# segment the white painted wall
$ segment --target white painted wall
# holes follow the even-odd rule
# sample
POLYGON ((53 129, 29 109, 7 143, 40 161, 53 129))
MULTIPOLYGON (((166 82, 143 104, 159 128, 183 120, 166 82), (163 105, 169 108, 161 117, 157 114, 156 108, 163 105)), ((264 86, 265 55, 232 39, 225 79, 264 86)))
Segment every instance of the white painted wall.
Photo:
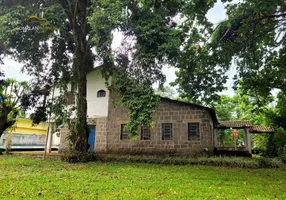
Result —
POLYGON ((105 79, 102 77, 101 72, 101 68, 97 68, 90 72, 87 76, 87 110, 88 118, 92 118, 107 117, 108 113, 108 105, 109 91, 106 86, 105 83, 105 79), (97 97, 97 91, 102 90, 106 91, 106 96, 104 97, 97 97))
MULTIPOLYGON (((106 79, 102 78, 101 71, 101 67, 97 68, 87 74, 87 112, 88 118, 98 118, 107 117, 108 113, 108 104, 109 92, 105 84, 105 80, 106 79), (97 91, 102 90, 106 91, 106 96, 104 97, 97 97, 97 91)), ((59 96, 61 92, 59 88, 55 88, 54 95, 55 97, 59 96)), ((75 112, 73 112, 71 116, 72 119, 75 115, 75 112)), ((70 90, 70 83, 68 86, 68 90, 70 90)), ((53 98, 51 94, 49 98, 53 98)))

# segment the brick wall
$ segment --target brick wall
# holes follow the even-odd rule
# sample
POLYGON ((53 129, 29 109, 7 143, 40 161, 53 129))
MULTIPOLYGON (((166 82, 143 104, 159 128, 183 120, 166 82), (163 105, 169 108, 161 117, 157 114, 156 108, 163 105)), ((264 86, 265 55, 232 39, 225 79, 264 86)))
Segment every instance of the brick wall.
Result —
MULTIPOLYGON (((202 108, 179 102, 162 99, 162 100, 157 110, 153 116, 155 123, 155 127, 150 129, 150 140, 142 140, 138 139, 132 140, 120 140, 121 130, 121 124, 126 124, 128 117, 127 109, 121 106, 118 101, 109 102, 108 118, 102 118, 88 119, 88 123, 91 124, 96 125, 96 135, 95 152, 100 153, 105 153, 138 154, 142 153, 151 154, 170 154, 193 155, 199 155, 203 153, 203 148, 213 149, 213 127, 212 119, 208 111, 202 108), (188 140, 188 123, 192 122, 196 122, 199 123, 200 133, 200 141, 192 141, 188 140), (161 123, 173 123, 173 140, 162 140, 161 123)), ((61 129, 61 136, 60 151, 67 150, 67 145, 66 138, 68 135, 68 127, 66 126, 61 129)))
POLYGON ((162 99, 157 111, 155 113, 153 117, 155 123, 155 127, 151 129, 151 136, 150 140, 142 140, 138 139, 132 140, 120 140, 121 128, 121 124, 125 124, 128 119, 128 114, 126 109, 119 105, 119 103, 110 102, 108 116, 105 128, 103 125, 103 129, 106 129, 106 138, 102 139, 105 131, 97 126, 97 132, 101 132, 97 136, 96 146, 99 145, 99 147, 96 147, 96 151, 111 153, 149 153, 153 154, 170 153, 197 155, 203 153, 203 148, 207 148, 211 150, 213 146, 212 137, 213 132, 212 125, 212 119, 208 111, 202 108, 179 102, 162 99), (188 133, 187 129, 190 122, 198 122, 200 125, 200 141, 188 141, 188 133), (162 140, 161 125, 163 123, 173 123, 173 140, 162 140), (105 150, 103 147, 105 144, 105 150))

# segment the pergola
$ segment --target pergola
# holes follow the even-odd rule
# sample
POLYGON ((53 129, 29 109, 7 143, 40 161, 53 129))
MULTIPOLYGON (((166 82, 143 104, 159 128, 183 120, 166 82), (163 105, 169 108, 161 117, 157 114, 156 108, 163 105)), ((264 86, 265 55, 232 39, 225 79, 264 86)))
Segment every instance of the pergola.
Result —
POLYGON ((251 134, 270 133, 274 133, 274 130, 269 126, 256 125, 252 125, 250 121, 219 121, 216 125, 214 129, 214 144, 215 148, 219 153, 220 151, 237 152, 237 151, 244 152, 250 154, 251 154, 251 138, 252 140, 251 134), (240 130, 242 129, 244 130, 245 138, 245 145, 246 146, 237 148, 236 146, 232 147, 219 146, 218 143, 218 131, 221 130, 225 130, 227 129, 236 129, 240 130))

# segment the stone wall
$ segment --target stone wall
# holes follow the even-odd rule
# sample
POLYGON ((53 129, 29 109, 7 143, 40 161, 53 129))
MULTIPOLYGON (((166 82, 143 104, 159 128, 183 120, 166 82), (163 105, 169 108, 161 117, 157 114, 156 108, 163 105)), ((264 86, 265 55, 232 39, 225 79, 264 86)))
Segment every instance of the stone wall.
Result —
POLYGON ((59 152, 63 152, 67 150, 68 150, 68 143, 67 139, 69 132, 69 130, 68 125, 65 125, 64 127, 60 129, 60 141, 59 152))
POLYGON ((97 118, 96 121, 96 137, 95 148, 95 152, 106 152, 107 142, 107 118, 97 118))
MULTIPOLYGON (((95 125, 96 127, 96 136, 95 151, 98 152, 105 152, 106 150, 106 135, 107 137, 106 124, 107 118, 105 117, 103 118, 88 118, 87 121, 88 125, 95 125)), ((65 125, 60 131, 60 144, 59 151, 62 152, 68 150, 68 144, 67 137, 69 133, 68 125, 65 125)))
MULTIPOLYGON (((128 119, 128 113, 126 109, 119 105, 119 103, 110 102, 107 122, 105 127, 107 132, 106 139, 100 139, 103 137, 97 135, 96 142, 96 146, 101 146, 96 148, 96 152, 117 153, 143 153, 158 154, 165 153, 195 155, 203 153, 203 148, 213 149, 213 127, 212 129, 213 124, 212 119, 209 113, 206 109, 181 102, 163 99, 162 100, 153 117, 156 126, 150 130, 151 137, 150 140, 142 140, 138 139, 134 140, 120 140, 121 128, 121 124, 125 124, 128 119), (200 141, 192 141, 188 140, 188 123, 192 122, 198 122, 200 125, 200 141), (173 140, 162 140, 161 125, 163 123, 173 123, 173 140), (102 146, 106 145, 106 151, 102 146)), ((99 135, 103 135, 104 131, 103 129, 99 135)), ((97 131, 101 131, 101 128, 97 127, 97 131)))

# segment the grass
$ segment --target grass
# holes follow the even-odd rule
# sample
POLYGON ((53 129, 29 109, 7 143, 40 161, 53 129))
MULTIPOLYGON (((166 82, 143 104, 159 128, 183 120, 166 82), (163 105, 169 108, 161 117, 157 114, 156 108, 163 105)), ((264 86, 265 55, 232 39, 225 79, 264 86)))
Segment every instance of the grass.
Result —
POLYGON ((40 159, 2 155, 0 158, 0 199, 18 199, 22 198, 33 199, 139 199, 260 199, 286 199, 286 171, 282 169, 252 169, 189 165, 180 166, 178 165, 165 165, 137 163, 99 162, 93 162, 82 164, 70 164, 62 162, 59 160, 50 160, 44 161, 40 159))

